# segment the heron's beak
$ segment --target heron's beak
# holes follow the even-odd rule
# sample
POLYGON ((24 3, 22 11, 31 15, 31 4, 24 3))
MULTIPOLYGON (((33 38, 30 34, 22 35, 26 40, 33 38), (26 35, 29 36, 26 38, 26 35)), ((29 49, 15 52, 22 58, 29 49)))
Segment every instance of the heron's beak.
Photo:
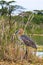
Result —
POLYGON ((15 33, 16 34, 20 33, 19 32, 18 29, 15 33))

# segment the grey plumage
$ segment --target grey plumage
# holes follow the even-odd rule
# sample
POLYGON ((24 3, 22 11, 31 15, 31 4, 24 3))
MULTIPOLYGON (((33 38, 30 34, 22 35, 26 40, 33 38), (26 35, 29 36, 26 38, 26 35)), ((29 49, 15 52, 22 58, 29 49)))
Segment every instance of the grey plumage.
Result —
POLYGON ((34 41, 33 43, 33 39, 32 41, 28 36, 24 35, 21 35, 20 38, 24 43, 26 46, 29 46, 34 48, 37 49, 37 47, 35 43, 34 41))

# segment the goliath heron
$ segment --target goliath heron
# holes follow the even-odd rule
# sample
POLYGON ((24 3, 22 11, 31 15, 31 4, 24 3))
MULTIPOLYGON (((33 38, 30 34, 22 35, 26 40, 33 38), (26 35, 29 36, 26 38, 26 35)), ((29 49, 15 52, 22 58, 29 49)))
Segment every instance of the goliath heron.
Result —
MULTIPOLYGON (((24 30, 23 29, 20 29, 14 33, 19 37, 17 38, 27 46, 29 46, 35 49, 37 49, 37 47, 33 40, 32 40, 26 35, 24 35, 24 30)), ((26 53, 27 55, 27 51, 26 49, 26 53)))

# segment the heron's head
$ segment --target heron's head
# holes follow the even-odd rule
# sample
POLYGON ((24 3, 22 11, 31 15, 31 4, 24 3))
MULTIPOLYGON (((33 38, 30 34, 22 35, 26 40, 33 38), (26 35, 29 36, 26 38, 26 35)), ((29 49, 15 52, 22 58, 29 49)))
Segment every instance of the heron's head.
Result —
POLYGON ((21 28, 15 32, 15 34, 20 35, 24 34, 24 30, 21 28))

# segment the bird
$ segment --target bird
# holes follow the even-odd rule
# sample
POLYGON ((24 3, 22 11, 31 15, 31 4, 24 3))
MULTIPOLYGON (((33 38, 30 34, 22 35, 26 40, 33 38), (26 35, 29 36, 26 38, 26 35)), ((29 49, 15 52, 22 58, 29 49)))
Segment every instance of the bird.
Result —
POLYGON ((17 34, 19 40, 23 41, 26 46, 29 46, 33 48, 37 49, 37 45, 35 43, 29 36, 25 35, 24 36, 24 32, 22 28, 18 30, 14 33, 17 34))
MULTIPOLYGON (((24 34, 24 31, 21 27, 20 29, 15 32, 15 33, 20 41, 24 43, 21 44, 25 44, 27 46, 31 47, 35 49, 37 49, 37 46, 35 42, 28 36, 24 34)), ((27 55, 27 51, 26 49, 26 53, 27 55)))

